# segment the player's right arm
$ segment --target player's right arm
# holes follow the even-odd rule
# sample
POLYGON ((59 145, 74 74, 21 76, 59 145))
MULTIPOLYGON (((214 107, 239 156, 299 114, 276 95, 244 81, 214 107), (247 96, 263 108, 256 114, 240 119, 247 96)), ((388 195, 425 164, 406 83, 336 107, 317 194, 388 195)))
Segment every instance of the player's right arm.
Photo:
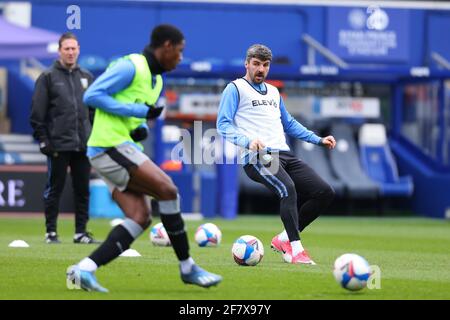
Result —
POLYGON ((236 87, 233 83, 229 83, 223 91, 219 107, 216 126, 218 131, 225 139, 234 144, 240 146, 244 148, 249 148, 251 143, 249 138, 239 133, 237 129, 234 124, 234 117, 237 111, 239 103, 239 94, 236 87))
POLYGON ((133 103, 129 104, 121 102, 113 98, 112 95, 125 89, 131 84, 135 74, 135 68, 133 63, 130 60, 122 59, 115 64, 98 77, 85 93, 83 100, 85 104, 92 107, 101 109, 109 113, 129 117, 146 118, 150 108, 146 105, 141 103, 133 103))

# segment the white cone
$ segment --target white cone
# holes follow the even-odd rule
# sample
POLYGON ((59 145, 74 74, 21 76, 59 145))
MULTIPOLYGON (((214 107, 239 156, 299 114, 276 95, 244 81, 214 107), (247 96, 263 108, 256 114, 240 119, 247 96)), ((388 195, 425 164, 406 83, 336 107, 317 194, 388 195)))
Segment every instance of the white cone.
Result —
POLYGON ((124 220, 120 218, 116 218, 110 221, 110 226, 113 227, 114 227, 122 223, 124 220))
POLYGON ((121 253, 120 256, 125 257, 139 257, 142 255, 139 252, 133 249, 127 249, 127 250, 121 253))
POLYGON ((9 247, 29 247, 28 243, 23 240, 16 240, 12 241, 9 245, 9 247))

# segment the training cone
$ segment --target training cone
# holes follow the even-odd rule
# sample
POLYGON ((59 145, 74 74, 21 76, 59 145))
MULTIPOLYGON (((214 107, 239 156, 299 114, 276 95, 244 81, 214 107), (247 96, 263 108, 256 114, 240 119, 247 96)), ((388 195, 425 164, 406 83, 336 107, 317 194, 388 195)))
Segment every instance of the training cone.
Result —
POLYGON ((23 240, 16 240, 12 241, 9 245, 9 247, 22 247, 24 248, 29 247, 28 243, 23 240))
POLYGON ((120 256, 125 257, 139 257, 142 255, 139 252, 133 249, 129 249, 125 251, 120 254, 120 256))

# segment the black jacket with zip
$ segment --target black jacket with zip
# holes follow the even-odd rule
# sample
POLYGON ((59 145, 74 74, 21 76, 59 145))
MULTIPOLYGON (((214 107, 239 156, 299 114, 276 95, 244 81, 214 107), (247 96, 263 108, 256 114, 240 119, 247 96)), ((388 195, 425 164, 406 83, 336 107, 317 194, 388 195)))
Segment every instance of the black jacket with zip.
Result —
POLYGON ((32 102, 30 121, 32 127, 34 131, 33 136, 41 143, 50 144, 53 151, 85 151, 88 138, 91 131, 92 117, 88 107, 83 104, 83 94, 88 87, 93 81, 93 77, 90 72, 77 66, 70 70, 64 67, 59 61, 55 61, 52 66, 41 74, 36 81, 32 102))

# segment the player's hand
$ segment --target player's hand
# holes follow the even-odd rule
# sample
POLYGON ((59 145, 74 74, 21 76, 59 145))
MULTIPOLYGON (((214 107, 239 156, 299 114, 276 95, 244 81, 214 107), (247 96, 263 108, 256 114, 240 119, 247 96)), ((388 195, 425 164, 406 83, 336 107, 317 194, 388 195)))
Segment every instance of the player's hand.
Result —
POLYGON ((328 147, 326 148, 331 149, 335 148, 336 144, 336 141, 334 137, 330 135, 325 137, 320 140, 320 145, 323 146, 328 147))
POLYGON ((249 147, 250 150, 255 151, 260 151, 264 149, 265 148, 265 144, 258 139, 254 139, 254 140, 250 142, 249 147))
POLYGON ((130 135, 133 140, 133 141, 138 142, 142 141, 146 139, 148 135, 148 132, 146 128, 141 126, 140 126, 130 132, 130 135))
POLYGON ((47 140, 39 143, 40 152, 45 155, 48 156, 53 156, 54 152, 54 150, 49 141, 47 140))
POLYGON ((164 106, 157 107, 153 105, 151 105, 145 104, 148 106, 149 110, 147 113, 146 118, 149 119, 154 119, 160 116, 164 108, 164 106))

